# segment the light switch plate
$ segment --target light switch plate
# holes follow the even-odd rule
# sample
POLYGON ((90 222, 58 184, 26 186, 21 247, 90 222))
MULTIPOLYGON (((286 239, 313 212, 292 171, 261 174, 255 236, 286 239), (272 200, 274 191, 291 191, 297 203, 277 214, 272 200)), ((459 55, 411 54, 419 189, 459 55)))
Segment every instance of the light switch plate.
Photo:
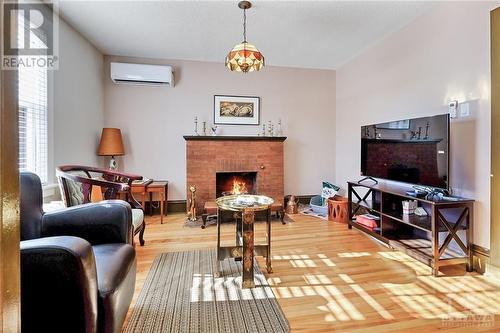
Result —
POLYGON ((460 104, 460 117, 468 117, 470 115, 469 104, 470 103, 465 102, 460 104))

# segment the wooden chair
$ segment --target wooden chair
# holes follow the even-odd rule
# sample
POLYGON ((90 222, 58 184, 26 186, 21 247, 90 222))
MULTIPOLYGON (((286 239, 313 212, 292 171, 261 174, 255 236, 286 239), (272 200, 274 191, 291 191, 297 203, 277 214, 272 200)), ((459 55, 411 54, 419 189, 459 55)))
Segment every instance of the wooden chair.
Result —
POLYGON ((92 202, 96 197, 101 199, 108 200, 117 199, 119 193, 125 195, 125 201, 129 203, 132 209, 132 221, 134 229, 134 235, 139 234, 139 241, 141 246, 145 244, 144 237, 145 225, 143 209, 141 205, 133 196, 131 192, 131 185, 134 180, 142 180, 142 176, 119 172, 107 169, 102 169, 93 167, 74 165, 64 165, 56 168, 56 172, 63 200, 66 206, 69 207, 92 202))

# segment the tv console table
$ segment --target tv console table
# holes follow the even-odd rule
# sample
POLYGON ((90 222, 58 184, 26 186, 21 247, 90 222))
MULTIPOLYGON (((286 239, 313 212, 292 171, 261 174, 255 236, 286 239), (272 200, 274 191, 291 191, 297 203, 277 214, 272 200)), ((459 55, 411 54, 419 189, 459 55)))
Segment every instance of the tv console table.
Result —
POLYGON ((353 181, 348 183, 349 218, 348 223, 349 230, 354 227, 368 234, 386 244, 390 247, 401 251, 430 266, 434 277, 438 275, 440 267, 450 265, 465 263, 467 271, 472 271, 473 261, 471 246, 472 240, 473 210, 474 201, 470 199, 458 198, 454 201, 433 201, 407 195, 406 192, 413 189, 410 185, 406 185, 382 181, 377 184, 361 184, 353 181), (428 216, 403 215, 402 202, 408 200, 417 200, 419 206, 426 210, 428 216), (362 214, 362 210, 378 217, 377 227, 369 228, 356 222, 355 217, 362 214))

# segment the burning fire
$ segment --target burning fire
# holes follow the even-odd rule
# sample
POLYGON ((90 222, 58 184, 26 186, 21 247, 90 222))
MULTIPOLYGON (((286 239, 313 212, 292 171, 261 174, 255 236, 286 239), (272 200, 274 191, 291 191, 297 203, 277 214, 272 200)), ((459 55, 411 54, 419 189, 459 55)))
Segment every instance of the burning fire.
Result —
POLYGON ((243 194, 247 193, 247 190, 246 183, 240 179, 239 179, 236 177, 234 177, 233 180, 233 187, 231 193, 234 194, 243 194))

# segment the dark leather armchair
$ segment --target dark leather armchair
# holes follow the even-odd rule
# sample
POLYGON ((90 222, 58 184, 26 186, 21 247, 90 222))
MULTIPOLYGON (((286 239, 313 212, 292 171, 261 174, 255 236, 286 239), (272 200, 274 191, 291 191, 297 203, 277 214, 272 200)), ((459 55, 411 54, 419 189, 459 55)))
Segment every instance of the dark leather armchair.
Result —
POLYGON ((21 307, 22 332, 120 332, 134 292, 136 271, 135 249, 132 245, 132 213, 128 203, 118 200, 83 205, 44 214, 42 207, 42 192, 40 180, 34 173, 21 173, 20 178, 21 200, 20 210, 21 228, 21 307))

